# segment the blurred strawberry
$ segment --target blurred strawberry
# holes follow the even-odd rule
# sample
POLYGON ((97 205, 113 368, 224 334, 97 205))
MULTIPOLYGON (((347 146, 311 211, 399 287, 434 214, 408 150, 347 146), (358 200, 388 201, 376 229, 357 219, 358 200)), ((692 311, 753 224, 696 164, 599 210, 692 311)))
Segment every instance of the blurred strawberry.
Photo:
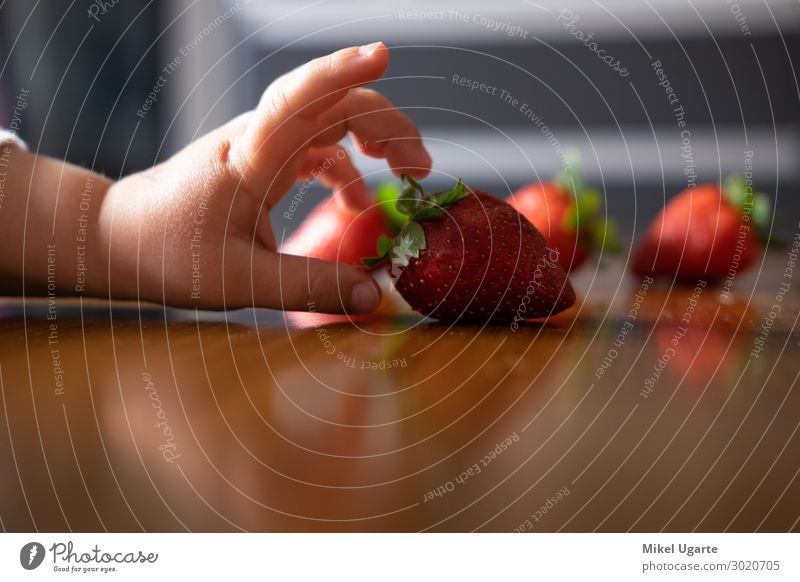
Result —
POLYGON ((602 197, 597 190, 585 187, 576 163, 571 163, 566 171, 556 181, 532 183, 521 188, 508 198, 507 202, 530 221, 545 237, 549 246, 557 250, 559 254, 559 262, 568 272, 581 267, 593 249, 603 249, 607 252, 618 252, 613 230, 613 223, 601 215, 602 197))
POLYGON ((664 276, 687 282, 694 282, 699 279, 711 281, 722 279, 731 273, 742 272, 752 265, 762 249, 757 227, 767 225, 771 217, 771 203, 765 195, 752 193, 740 176, 728 180, 724 190, 713 184, 703 184, 683 191, 669 201, 650 226, 644 240, 640 243, 633 260, 632 268, 635 275, 664 276))
POLYGON ((397 233, 391 226, 384 207, 389 205, 376 205, 364 211, 356 212, 346 207, 333 196, 329 196, 321 202, 283 244, 280 251, 287 254, 311 257, 324 260, 362 266, 361 258, 374 253, 375 247, 380 236, 393 236, 397 233))

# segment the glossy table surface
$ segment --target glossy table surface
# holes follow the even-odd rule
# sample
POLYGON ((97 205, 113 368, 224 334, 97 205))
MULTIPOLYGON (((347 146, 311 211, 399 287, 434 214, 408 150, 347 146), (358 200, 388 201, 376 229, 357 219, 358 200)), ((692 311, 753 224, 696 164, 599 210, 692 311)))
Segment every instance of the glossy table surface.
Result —
POLYGON ((6 531, 309 531, 800 531, 800 336, 797 325, 800 282, 792 282, 787 255, 776 252, 754 271, 737 277, 730 294, 712 286, 697 290, 659 283, 648 286, 624 273, 620 262, 582 271, 573 279, 580 296, 575 308, 546 323, 529 323, 514 331, 507 326, 451 326, 426 322, 409 313, 376 315, 353 322, 255 311, 221 314, 175 312, 156 307, 58 299, 54 309, 43 300, 7 300, 0 305, 0 525, 6 531))

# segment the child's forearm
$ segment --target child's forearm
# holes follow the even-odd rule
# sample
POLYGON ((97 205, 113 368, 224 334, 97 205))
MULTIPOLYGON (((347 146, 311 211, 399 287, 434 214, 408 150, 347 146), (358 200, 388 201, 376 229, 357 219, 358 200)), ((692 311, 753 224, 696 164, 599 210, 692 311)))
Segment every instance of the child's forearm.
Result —
POLYGON ((2 244, 0 251, 0 295, 105 295, 107 291, 107 263, 100 239, 98 219, 102 202, 112 181, 103 176, 73 165, 27 152, 10 143, 1 143, 0 148, 0 229, 2 244))
POLYGON ((258 107, 203 136, 161 164, 114 182, 92 172, 0 143, 0 152, 8 152, 0 168, 0 232, 0 294, 86 295, 153 301, 181 307, 223 309, 253 306, 338 313, 369 313, 378 306, 381 290, 369 274, 361 267, 280 253, 269 213, 297 180, 317 167, 320 180, 335 190, 339 201, 360 212, 375 204, 352 160, 338 144, 349 132, 366 155, 385 158, 396 175, 407 173, 418 179, 430 172, 431 162, 414 123, 379 93, 363 87, 381 77, 388 64, 388 49, 380 42, 360 47, 349 47, 310 62, 276 80, 265 90, 258 107))

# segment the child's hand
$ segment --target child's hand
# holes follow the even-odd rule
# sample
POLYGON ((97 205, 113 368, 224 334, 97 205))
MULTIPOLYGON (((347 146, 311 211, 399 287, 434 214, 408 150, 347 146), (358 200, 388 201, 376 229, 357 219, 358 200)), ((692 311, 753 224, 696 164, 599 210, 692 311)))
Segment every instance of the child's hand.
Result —
POLYGON ((311 62, 271 83, 256 108, 196 141, 164 163, 120 181, 109 188, 100 213, 100 242, 110 267, 111 296, 143 299, 179 306, 221 308, 252 306, 300 310, 360 313, 375 310, 380 300, 380 289, 366 272, 354 267, 277 253, 276 241, 268 213, 298 179, 305 179, 329 157, 337 161, 319 176, 322 183, 337 192, 341 202, 360 209, 374 203, 360 175, 348 157, 337 156, 339 141, 350 131, 359 148, 372 157, 385 157, 395 174, 406 173, 422 178, 432 166, 415 125, 379 93, 358 87, 380 78, 388 63, 388 51, 382 43, 345 49, 311 62))

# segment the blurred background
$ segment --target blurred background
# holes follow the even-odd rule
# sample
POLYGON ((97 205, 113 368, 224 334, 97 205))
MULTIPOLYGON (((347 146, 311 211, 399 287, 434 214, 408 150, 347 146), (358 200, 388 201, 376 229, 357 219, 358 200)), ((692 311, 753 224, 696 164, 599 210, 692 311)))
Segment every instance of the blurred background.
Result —
MULTIPOLYGON (((254 105, 270 80, 305 61, 344 46, 383 40, 392 48, 390 69, 376 87, 418 122, 434 156, 435 170, 427 184, 431 189, 445 186, 455 175, 503 197, 525 183, 554 177, 562 168, 565 149, 579 150, 587 179, 604 192, 609 213, 616 218, 626 241, 642 231, 665 201, 692 182, 717 181, 744 168, 747 151, 752 151, 755 183, 775 200, 775 228, 786 233, 794 231, 800 212, 800 92, 796 67, 800 60, 800 3, 794 0, 756 2, 719 0, 612 0, 559 3, 548 0, 430 2, 241 0, 178 0, 145 2, 69 0, 28 1, 10 0, 0 3, 0 82, 3 91, 0 123, 13 125, 32 148, 118 177, 151 165, 200 135, 254 105), (486 83, 486 91, 468 89, 453 78, 486 83)), ((357 158, 371 185, 390 177, 381 161, 357 158)), ((322 190, 311 192, 298 213, 309 212, 322 190)), ((298 221, 281 225, 290 231, 298 221)))

